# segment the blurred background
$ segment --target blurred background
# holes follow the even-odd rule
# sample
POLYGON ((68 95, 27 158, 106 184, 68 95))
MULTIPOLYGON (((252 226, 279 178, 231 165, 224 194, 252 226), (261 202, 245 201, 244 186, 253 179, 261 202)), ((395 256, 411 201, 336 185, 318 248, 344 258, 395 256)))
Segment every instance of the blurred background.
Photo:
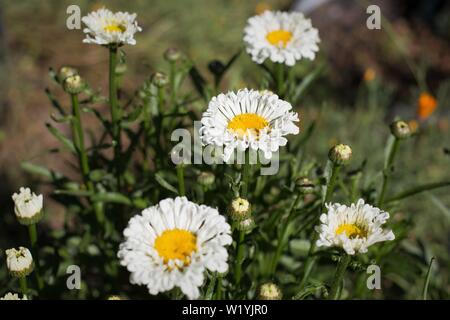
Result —
MULTIPOLYGON (((450 2, 441 0, 405 1, 369 1, 379 6, 387 24, 380 30, 369 30, 366 26, 368 2, 353 0, 265 0, 221 0, 85 1, 69 0, 24 1, 2 0, 0 7, 0 229, 0 247, 16 246, 19 238, 25 239, 26 231, 17 229, 10 195, 25 184, 47 195, 52 191, 21 169, 21 162, 30 161, 64 172, 74 169, 48 151, 59 144, 47 131, 45 124, 49 119, 51 108, 44 89, 52 85, 48 75, 49 68, 59 69, 63 64, 76 67, 93 88, 105 92, 107 88, 107 54, 102 47, 81 43, 84 36, 81 30, 67 30, 66 23, 68 5, 80 5, 82 15, 105 6, 114 11, 136 12, 143 32, 137 34, 137 45, 125 47, 128 68, 122 83, 124 90, 131 93, 162 64, 164 51, 171 46, 184 51, 202 72, 208 75, 207 64, 214 59, 225 61, 243 47, 242 34, 247 19, 266 10, 299 10, 312 19, 313 26, 319 29, 321 40, 319 57, 312 63, 305 63, 305 71, 323 65, 323 71, 297 108, 304 127, 316 120, 317 129, 309 146, 311 158, 325 159, 329 147, 339 141, 353 146, 355 167, 366 161, 374 173, 382 167, 384 153, 373 150, 382 150, 389 135, 388 125, 396 116, 408 120, 417 133, 415 137, 402 145, 392 189, 398 191, 409 185, 450 179, 450 2), (437 107, 430 112, 419 111, 420 95, 425 91, 437 99, 437 107)), ((409 236, 410 240, 421 243, 424 247, 416 255, 437 255, 439 272, 436 279, 443 296, 449 297, 450 206, 449 187, 412 197, 398 216, 412 220, 413 231, 409 236)), ((243 52, 223 82, 223 90, 257 86, 260 71, 243 52)), ((64 209, 46 199, 46 226, 49 230, 60 228, 64 209)), ((63 93, 55 89, 56 96, 67 102, 63 93)), ((408 261, 404 261, 404 268, 408 269, 408 261)))

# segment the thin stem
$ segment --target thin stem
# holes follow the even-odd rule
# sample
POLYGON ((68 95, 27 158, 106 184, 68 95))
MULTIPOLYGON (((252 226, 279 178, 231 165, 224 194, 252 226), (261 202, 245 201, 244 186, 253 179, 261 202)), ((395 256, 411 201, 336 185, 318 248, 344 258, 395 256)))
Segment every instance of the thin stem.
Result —
POLYGON ((337 267, 333 280, 328 298, 331 300, 337 300, 340 298, 340 294, 341 290, 339 290, 340 287, 347 268, 351 260, 351 256, 344 253, 341 257, 338 263, 337 267))
POLYGON ((179 195, 181 196, 185 196, 186 192, 185 193, 185 189, 184 170, 184 164, 182 163, 176 166, 179 190, 179 195))
POLYGON ((381 189, 378 202, 378 207, 382 207, 382 206, 384 202, 386 192, 388 187, 388 183, 390 175, 390 171, 394 161, 395 155, 396 155, 400 139, 395 138, 395 139, 388 153, 388 155, 383 171, 383 180, 381 189))
POLYGON ((23 295, 26 295, 28 291, 27 282, 26 277, 20 277, 19 280, 21 291, 23 295))
POLYGON ((244 249, 245 231, 239 231, 239 240, 237 244, 237 250, 235 268, 235 282, 237 288, 240 285, 241 277, 241 268, 243 260, 244 249))
POLYGON ((222 298, 222 275, 218 275, 217 278, 216 292, 215 297, 216 300, 221 300, 222 298))
POLYGON ((109 99, 111 115, 113 139, 115 140, 114 153, 114 158, 116 162, 116 169, 117 181, 120 189, 121 183, 121 177, 120 158, 121 146, 120 123, 120 112, 118 104, 117 79, 116 75, 117 55, 118 50, 116 46, 111 46, 109 49, 109 90, 109 99))
POLYGON ((249 154, 250 156, 249 150, 246 150, 245 153, 245 163, 243 164, 242 171, 242 179, 243 183, 241 192, 241 196, 244 198, 247 198, 248 194, 249 180, 250 171, 249 154))
MULTIPOLYGON (((77 151, 80 165, 84 181, 88 190, 89 191, 94 192, 94 186, 92 182, 89 177, 90 170, 88 158, 84 143, 84 133, 82 125, 81 118, 78 96, 79 95, 73 94, 71 96, 72 108, 72 112, 74 119, 72 122, 72 131, 74 143, 77 151)), ((97 220, 102 225, 105 219, 103 210, 101 205, 95 202, 93 205, 97 220)))
MULTIPOLYGON (((316 261, 314 254, 316 249, 316 243, 318 239, 318 234, 314 229, 309 251, 306 259, 304 264, 303 273, 303 277, 300 283, 299 288, 301 290, 304 288, 310 275, 316 261)), ((322 213, 326 203, 330 201, 332 196, 340 170, 340 165, 335 164, 333 163, 331 176, 327 184, 324 199, 320 208, 319 216, 322 213)))
POLYGON ((302 193, 300 192, 299 191, 295 199, 290 208, 289 213, 286 220, 282 225, 282 230, 278 239, 277 246, 274 259, 273 259, 271 272, 272 276, 275 272, 281 255, 285 246, 286 240, 286 233, 296 207, 297 207, 299 202, 301 198, 302 193))
POLYGON ((84 134, 83 129, 81 123, 81 119, 78 96, 75 93, 71 95, 72 106, 72 110, 74 118, 74 121, 72 121, 72 129, 74 137, 74 142, 77 150, 79 154, 79 159, 83 177, 86 183, 88 183, 88 178, 90 169, 89 168, 88 158, 87 155, 84 143, 84 134))
POLYGON ((281 63, 277 63, 275 64, 276 72, 276 85, 277 95, 279 95, 282 99, 284 96, 284 65, 281 63))
POLYGON ((32 225, 28 225, 28 229, 31 247, 32 254, 35 262, 35 272, 36 280, 38 285, 38 289, 40 290, 44 287, 44 283, 40 275, 40 266, 37 247, 37 231, 36 224, 30 224, 32 225))

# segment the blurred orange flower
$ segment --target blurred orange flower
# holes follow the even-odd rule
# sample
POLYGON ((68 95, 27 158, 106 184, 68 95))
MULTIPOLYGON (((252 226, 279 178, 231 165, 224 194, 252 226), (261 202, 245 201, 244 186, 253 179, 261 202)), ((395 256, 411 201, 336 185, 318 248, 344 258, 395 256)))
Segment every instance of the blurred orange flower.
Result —
POLYGON ((263 2, 261 2, 257 4, 255 8, 255 12, 257 15, 261 14, 266 11, 269 10, 271 10, 271 8, 270 4, 263 2))
POLYGON ((374 80, 376 76, 376 72, 375 69, 371 68, 367 68, 364 73, 363 79, 367 82, 370 82, 374 80))
POLYGON ((412 133, 416 133, 418 130, 419 126, 418 121, 414 120, 410 120, 409 122, 408 120, 408 124, 412 133))
POLYGON ((417 114, 419 118, 419 119, 423 120, 426 119, 433 113, 437 106, 437 102, 436 98, 432 95, 426 92, 422 92, 419 97, 418 102, 417 114))

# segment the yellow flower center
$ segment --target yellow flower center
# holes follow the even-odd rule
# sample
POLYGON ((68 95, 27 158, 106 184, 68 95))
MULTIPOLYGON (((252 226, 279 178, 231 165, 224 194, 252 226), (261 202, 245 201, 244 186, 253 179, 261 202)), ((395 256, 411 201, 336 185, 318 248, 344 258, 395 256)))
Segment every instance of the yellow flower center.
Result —
POLYGON ((241 138, 246 134, 249 129, 252 134, 259 136, 259 131, 269 125, 268 121, 262 117, 256 114, 252 113, 245 113, 236 116, 229 122, 227 128, 238 134, 241 138))
POLYGON ((154 246, 160 257, 163 258, 164 263, 167 264, 171 260, 175 260, 175 259, 183 261, 186 266, 190 264, 191 260, 191 254, 197 251, 197 247, 196 243, 197 237, 191 232, 185 230, 177 229, 173 229, 171 230, 167 230, 157 237, 155 240, 154 246))
POLYGON ((122 33, 126 31, 126 27, 120 24, 114 23, 112 23, 104 27, 104 30, 107 32, 118 32, 122 33))
POLYGON ((342 224, 335 230, 336 235, 339 235, 345 232, 347 236, 347 237, 352 239, 358 237, 362 238, 366 238, 367 236, 367 230, 358 226, 354 224, 342 224))
POLYGON ((288 31, 280 29, 281 30, 270 31, 266 36, 266 40, 267 38, 268 42, 275 46, 279 46, 286 47, 287 43, 292 39, 292 33, 288 31))

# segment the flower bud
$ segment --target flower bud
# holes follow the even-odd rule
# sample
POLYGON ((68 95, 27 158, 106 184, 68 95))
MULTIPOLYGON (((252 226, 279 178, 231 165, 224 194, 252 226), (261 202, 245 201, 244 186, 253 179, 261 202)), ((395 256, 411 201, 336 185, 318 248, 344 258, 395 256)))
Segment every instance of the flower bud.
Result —
POLYGON ((124 74, 127 70, 127 65, 124 63, 120 63, 119 65, 118 63, 115 69, 115 74, 119 76, 124 74))
POLYGON ((28 249, 24 247, 19 247, 19 249, 14 248, 6 250, 6 262, 8 270, 12 276, 18 278, 25 277, 33 271, 34 267, 32 255, 28 249))
POLYGON ((201 172, 197 178, 197 181, 201 186, 208 187, 214 184, 215 180, 215 176, 214 173, 210 172, 201 172))
POLYGON ((329 158, 334 164, 338 165, 342 165, 348 163, 351 158, 352 154, 352 150, 349 145, 339 144, 331 148, 329 152, 329 158))
POLYGON ((166 74, 165 74, 161 72, 156 72, 151 76, 151 80, 153 84, 157 87, 161 88, 165 86, 169 83, 169 79, 166 74))
POLYGON ((4 296, 0 298, 0 300, 28 300, 26 295, 23 295, 23 298, 20 298, 18 294, 9 292, 4 295, 4 296))
POLYGON ((67 77, 75 75, 78 75, 78 70, 72 67, 68 66, 64 66, 60 68, 58 75, 59 81, 63 82, 67 77))
POLYGON ((282 293, 278 286, 276 284, 272 283, 266 283, 260 286, 258 299, 263 300, 281 300, 282 298, 282 293))
POLYGON ((229 211, 231 217, 233 221, 242 221, 250 217, 251 213, 251 205, 247 199, 239 198, 235 198, 231 203, 229 211))
POLYGON ((170 48, 166 50, 164 54, 164 58, 169 62, 174 62, 178 61, 181 57, 181 52, 176 48, 170 48))
POLYGON ((86 85, 83 79, 78 75, 74 75, 67 77, 63 82, 63 87, 66 92, 70 94, 78 94, 82 92, 85 89, 86 85))
POLYGON ((253 230, 256 226, 255 222, 253 217, 250 216, 244 220, 238 221, 237 228, 240 231, 244 231, 242 232, 248 233, 253 230))
POLYGON ((42 219, 43 215, 43 196, 32 193, 30 189, 21 187, 18 193, 14 193, 12 196, 15 206, 14 210, 17 218, 20 224, 27 225, 34 224, 38 222, 42 219))
POLYGON ((411 136, 411 129, 409 125, 409 124, 404 121, 400 120, 396 121, 394 121, 390 126, 391 133, 398 139, 405 139, 411 136))
POLYGON ((301 177, 296 180, 296 187, 298 190, 300 192, 304 194, 310 194, 314 192, 314 189, 315 187, 311 180, 310 180, 306 177, 301 177))

